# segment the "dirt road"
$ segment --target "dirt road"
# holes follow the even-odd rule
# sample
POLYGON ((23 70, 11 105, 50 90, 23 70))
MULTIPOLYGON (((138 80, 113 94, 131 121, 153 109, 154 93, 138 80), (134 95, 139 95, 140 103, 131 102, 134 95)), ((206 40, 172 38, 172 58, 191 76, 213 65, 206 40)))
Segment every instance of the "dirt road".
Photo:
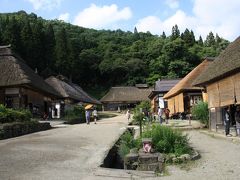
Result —
POLYGON ((198 180, 239 180, 240 178, 240 143, 234 143, 225 139, 221 139, 207 135, 195 130, 187 132, 191 139, 191 144, 195 149, 199 151, 201 155, 201 159, 198 160, 191 164, 186 169, 181 169, 175 166, 168 167, 168 172, 169 170, 170 175, 165 177, 161 177, 160 179, 164 179, 191 180, 195 179, 198 180))

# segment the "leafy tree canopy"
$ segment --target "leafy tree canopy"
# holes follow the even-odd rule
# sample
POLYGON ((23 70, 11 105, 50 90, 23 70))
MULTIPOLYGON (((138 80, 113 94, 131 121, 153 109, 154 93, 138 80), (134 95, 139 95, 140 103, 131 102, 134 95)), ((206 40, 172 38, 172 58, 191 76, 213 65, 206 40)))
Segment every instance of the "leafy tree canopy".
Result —
POLYGON ((164 31, 160 36, 153 35, 149 32, 145 33, 139 32, 136 27, 133 32, 125 32, 119 29, 114 31, 89 29, 73 25, 57 20, 45 20, 33 13, 29 14, 23 11, 15 13, 4 13, 0 14, 0 45, 10 44, 21 56, 31 68, 36 69, 37 67, 39 73, 43 76, 61 74, 70 78, 75 82, 88 89, 96 88, 97 89, 104 89, 118 85, 133 85, 136 83, 147 83, 151 85, 159 78, 167 78, 172 77, 179 78, 183 77, 196 66, 199 64, 204 57, 209 56, 213 57, 218 55, 230 42, 210 32, 205 41, 203 41, 201 35, 197 41, 192 30, 187 29, 181 33, 177 25, 173 26, 171 35, 167 37, 164 31))

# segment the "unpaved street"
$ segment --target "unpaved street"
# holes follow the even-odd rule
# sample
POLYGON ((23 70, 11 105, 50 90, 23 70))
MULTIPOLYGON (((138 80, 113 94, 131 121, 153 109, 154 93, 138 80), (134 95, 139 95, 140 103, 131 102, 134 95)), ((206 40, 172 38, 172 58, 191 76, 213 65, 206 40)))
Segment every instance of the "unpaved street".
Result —
POLYGON ((96 169, 101 163, 106 154, 113 144, 119 137, 127 125, 127 121, 124 115, 99 121, 97 124, 92 123, 89 125, 84 124, 74 125, 69 125, 54 129, 40 132, 19 137, 0 141, 0 179, 3 180, 17 179, 22 180, 35 179, 48 180, 59 180, 86 179, 92 176, 96 169))
POLYGON ((168 179, 191 180, 195 179, 206 180, 240 180, 240 143, 234 143, 225 139, 221 139, 209 136, 199 132, 195 130, 188 132, 191 139, 192 146, 199 151, 202 157, 190 165, 190 170, 188 169, 182 170, 178 167, 172 166, 168 168, 170 176, 162 177, 159 179, 168 179))
POLYGON ((0 180, 10 179, 25 180, 33 179, 48 180, 70 180, 74 179, 79 180, 97 180, 120 179, 157 179, 191 180, 195 179, 210 180, 240 180, 240 144, 223 139, 215 138, 204 134, 197 130, 187 131, 191 139, 191 144, 195 149, 199 151, 202 157, 189 165, 184 169, 179 168, 179 166, 171 166, 167 167, 169 175, 154 178, 154 174, 134 171, 129 171, 113 169, 107 169, 99 167, 108 151, 124 130, 127 124, 125 116, 121 115, 113 118, 103 120, 96 125, 93 123, 89 125, 84 124, 62 127, 46 131, 15 138, 0 141, 0 180))

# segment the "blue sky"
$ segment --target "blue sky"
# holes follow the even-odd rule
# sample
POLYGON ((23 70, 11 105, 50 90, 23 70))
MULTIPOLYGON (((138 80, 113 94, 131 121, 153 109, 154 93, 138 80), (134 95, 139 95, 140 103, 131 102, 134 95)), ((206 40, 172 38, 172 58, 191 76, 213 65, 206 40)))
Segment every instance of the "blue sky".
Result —
POLYGON ((232 41, 239 36, 240 22, 239 20, 240 0, 121 0, 117 1, 109 0, 0 0, 0 12, 13 12, 21 10, 24 10, 29 13, 33 12, 38 15, 46 19, 60 19, 73 24, 85 27, 97 29, 121 29, 127 31, 133 31, 134 27, 137 27, 138 31, 144 32, 149 31, 153 34, 161 34, 164 30, 168 36, 171 32, 171 27, 177 23, 181 32, 188 28, 194 31, 196 38, 201 34, 204 39, 211 30, 214 34, 218 33, 220 37, 222 37, 232 41))

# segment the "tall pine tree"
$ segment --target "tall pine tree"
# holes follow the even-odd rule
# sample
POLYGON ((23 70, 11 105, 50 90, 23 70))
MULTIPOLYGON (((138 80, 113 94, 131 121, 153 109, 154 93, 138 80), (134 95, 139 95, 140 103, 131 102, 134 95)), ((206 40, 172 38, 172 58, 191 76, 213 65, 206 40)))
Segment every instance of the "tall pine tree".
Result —
POLYGON ((180 32, 177 25, 174 25, 172 28, 171 40, 174 40, 180 37, 180 32))

